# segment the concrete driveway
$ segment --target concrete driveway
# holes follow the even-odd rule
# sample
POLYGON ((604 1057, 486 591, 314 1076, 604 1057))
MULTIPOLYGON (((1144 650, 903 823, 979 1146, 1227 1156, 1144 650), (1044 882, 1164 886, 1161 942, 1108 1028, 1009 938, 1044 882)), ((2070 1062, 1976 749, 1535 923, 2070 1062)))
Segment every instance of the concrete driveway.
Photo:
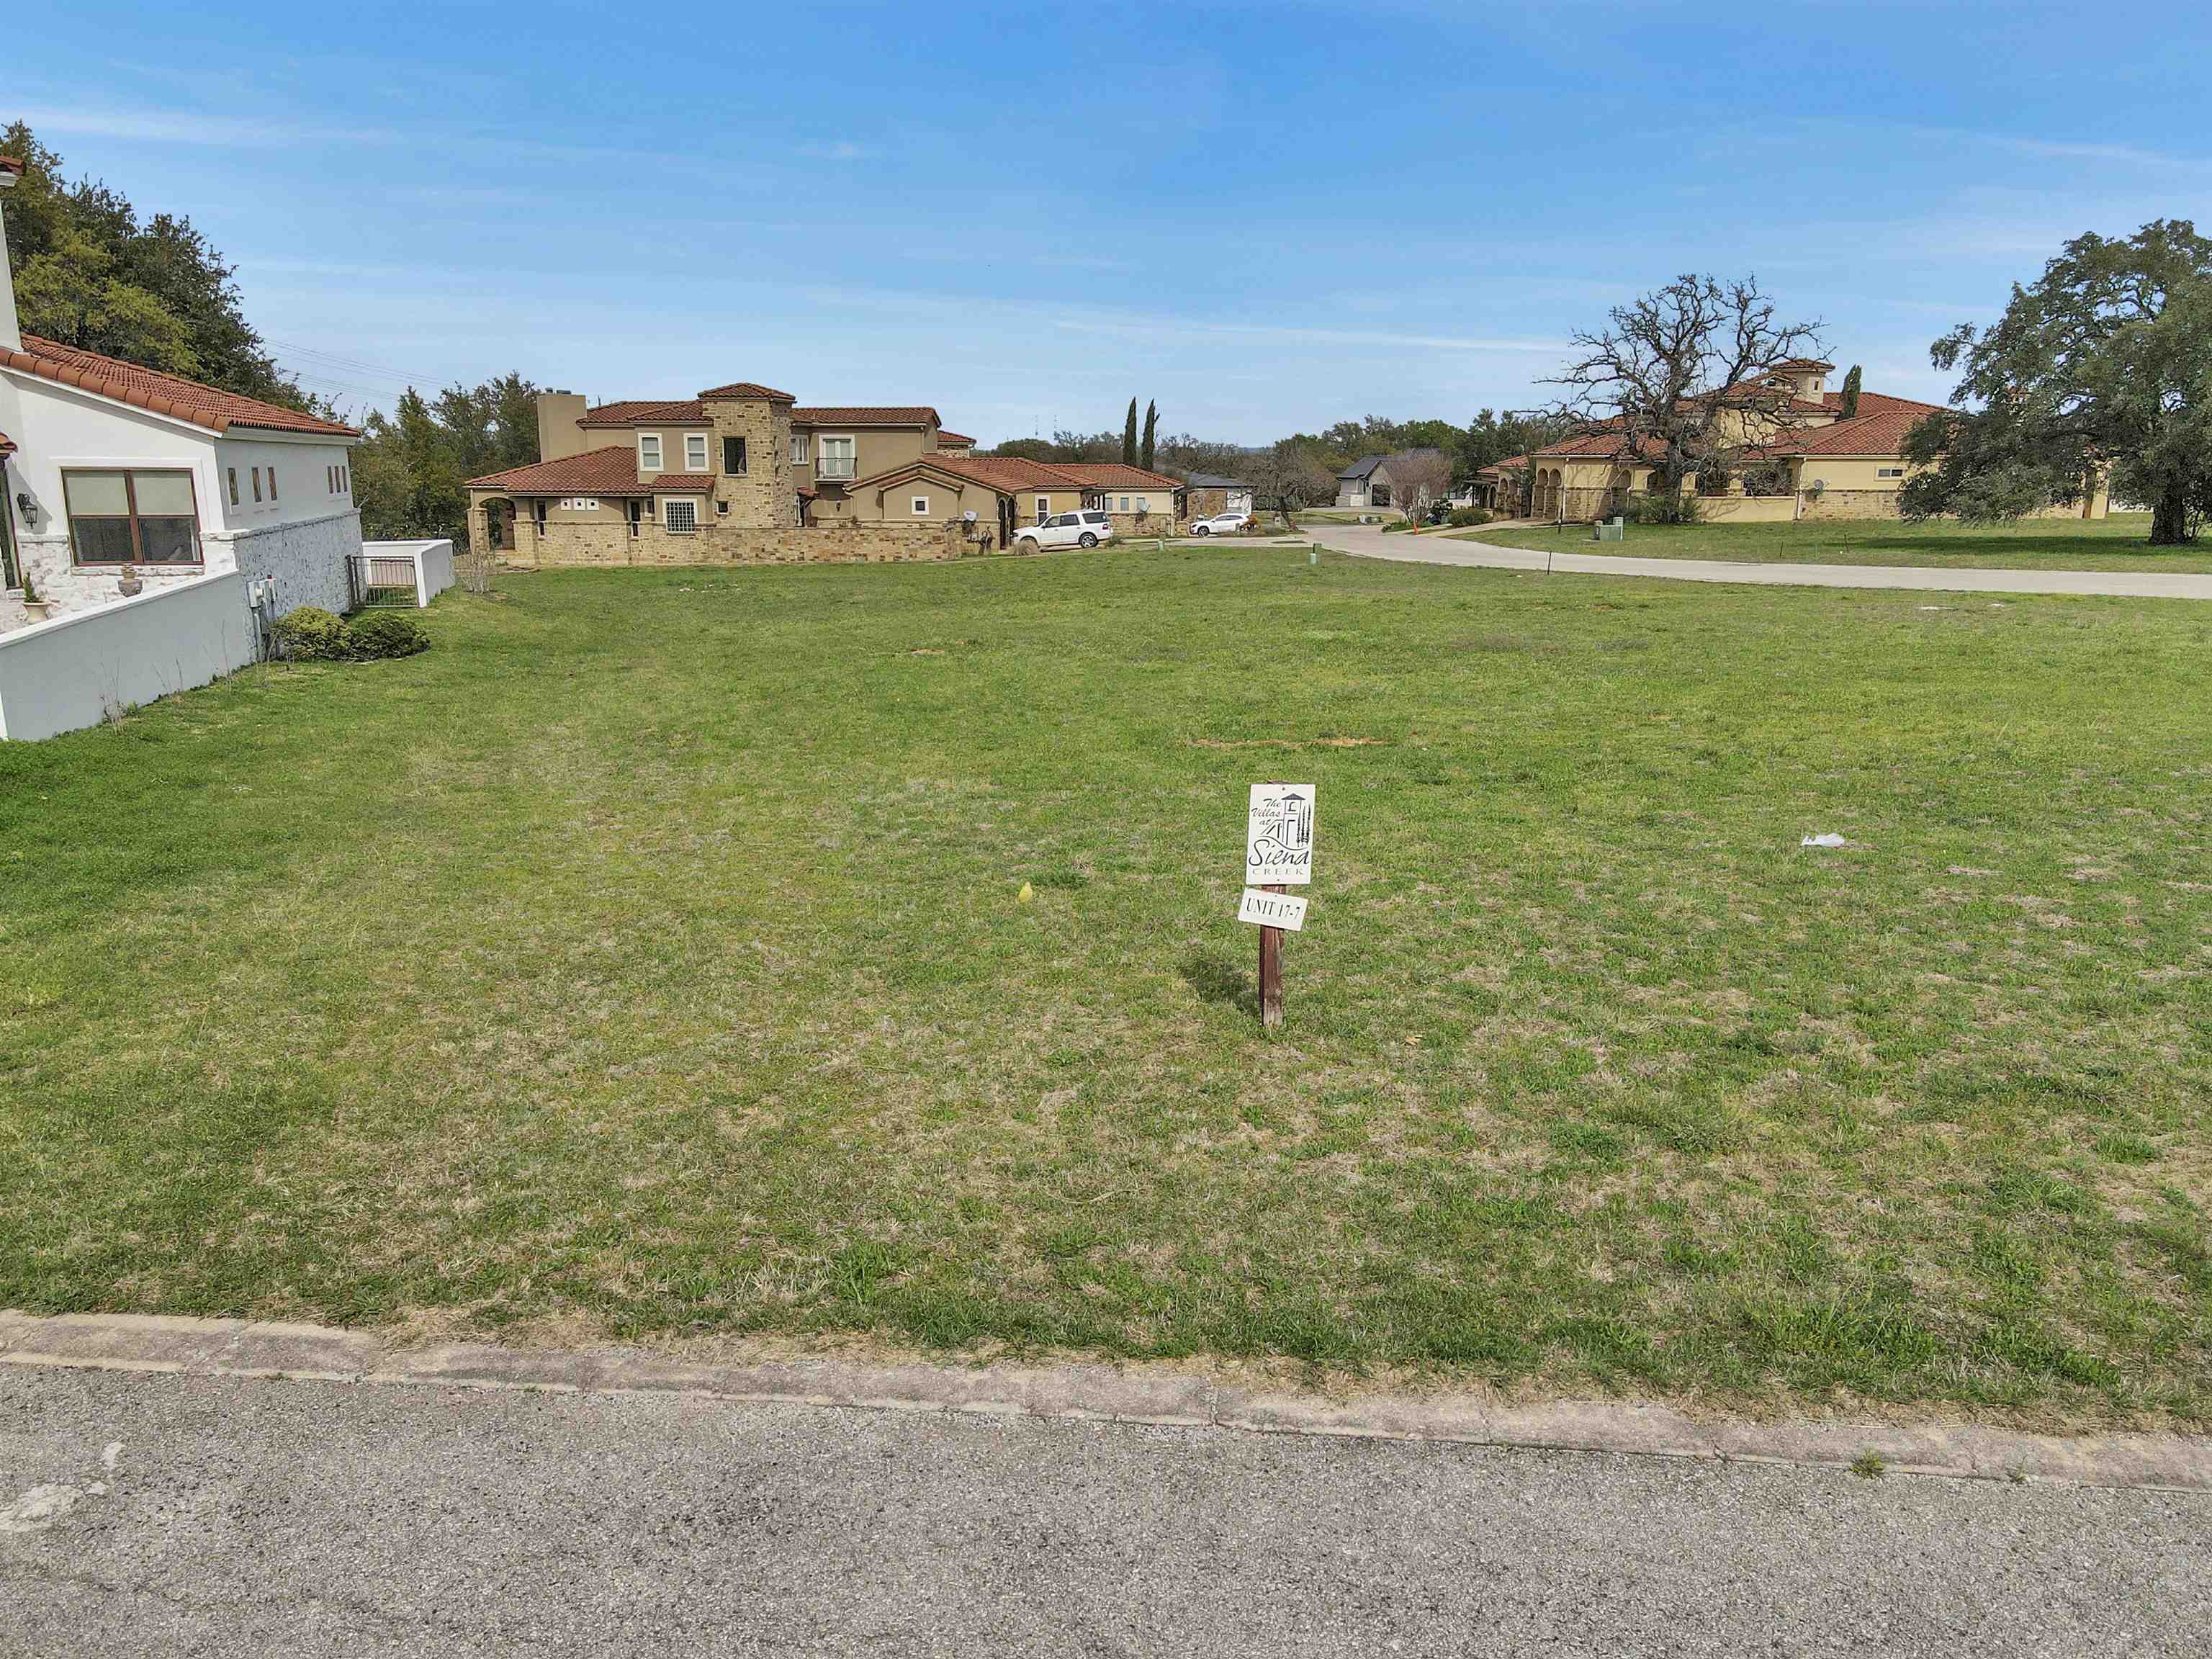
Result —
POLYGON ((544 1656, 687 1653, 848 1655, 2199 1655, 2212 1620, 2212 1497, 2197 1493, 1852 1474, 1830 1468, 1007 1417, 836 1409, 676 1394, 571 1393, 10 1366, 0 1370, 0 1652, 31 1655, 544 1656))
POLYGON ((1377 528, 1316 523, 1307 528, 1311 539, 1333 550, 1364 557, 1424 563, 1723 583, 1955 592, 2212 599, 2212 574, 1949 568, 1643 558, 1592 553, 1549 553, 1425 535, 1385 533, 1377 528))

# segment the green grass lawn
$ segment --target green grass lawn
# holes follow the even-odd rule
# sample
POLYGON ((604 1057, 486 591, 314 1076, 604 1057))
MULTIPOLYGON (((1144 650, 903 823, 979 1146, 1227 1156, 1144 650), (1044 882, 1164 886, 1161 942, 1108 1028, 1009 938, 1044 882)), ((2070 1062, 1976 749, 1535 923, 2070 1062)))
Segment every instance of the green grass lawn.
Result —
POLYGON ((1639 556, 1733 560, 1756 562, 1834 563, 1891 566, 2212 572, 2212 539, 2183 549, 2154 549, 2148 546, 2149 514, 2123 513, 2102 520, 2027 520, 2014 525, 1970 526, 1942 520, 1911 525, 1896 520, 1768 525, 1629 526, 1624 544, 1596 546, 1589 524, 1504 530, 1480 528, 1453 532, 1455 538, 1497 543, 1515 547, 1639 556))
POLYGON ((94 731, 0 753, 0 1304, 398 1322, 531 1336, 876 1338, 953 1351, 1288 1358, 1317 1368, 1745 1400, 1851 1396, 1976 1403, 2053 1421, 2212 1417, 2212 606, 1666 585, 1408 566, 1227 546, 933 566, 510 575, 495 599, 441 599, 428 654, 388 664, 258 669, 94 731), (1289 1024, 1271 1037, 1255 1019, 1255 933, 1234 922, 1246 785, 1273 775, 1319 784, 1319 862, 1307 931, 1288 940, 1289 1024))

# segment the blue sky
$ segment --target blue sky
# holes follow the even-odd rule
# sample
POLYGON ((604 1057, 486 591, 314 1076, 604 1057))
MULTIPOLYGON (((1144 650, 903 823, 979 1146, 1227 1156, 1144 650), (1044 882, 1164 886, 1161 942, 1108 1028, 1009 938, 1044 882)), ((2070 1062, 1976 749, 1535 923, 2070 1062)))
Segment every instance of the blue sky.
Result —
POLYGON ((307 27, 298 6, 36 8, 15 29, 0 109, 141 205, 188 212, 236 264, 248 313, 289 365, 355 410, 388 404, 402 383, 471 382, 510 368, 597 398, 678 396, 738 377, 787 387, 806 402, 927 403, 983 440, 1116 426, 1130 395, 1158 399, 1164 429, 1252 442, 1367 413, 1452 417, 1539 401, 1568 331, 1680 270, 1753 271, 1793 314, 1823 319, 1831 355, 1883 390, 1941 397, 1926 343, 1956 319, 1986 320, 2069 235, 2124 233, 2159 215, 2212 220, 2212 140, 2204 124, 2212 27, 2199 6, 1840 4, 1117 5, 351 6, 307 27))

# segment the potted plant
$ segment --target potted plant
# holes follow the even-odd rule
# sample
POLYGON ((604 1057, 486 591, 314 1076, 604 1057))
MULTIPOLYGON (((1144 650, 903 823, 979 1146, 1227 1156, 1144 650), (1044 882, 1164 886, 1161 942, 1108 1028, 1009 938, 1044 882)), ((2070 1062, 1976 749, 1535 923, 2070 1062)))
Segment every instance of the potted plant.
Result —
POLYGON ((127 563, 121 568, 118 578, 118 594, 125 598, 133 597, 142 592, 143 586, 143 580, 135 565, 127 563))
POLYGON ((52 613, 52 602, 39 592, 33 578, 27 568, 22 574, 21 601, 27 615, 33 623, 48 619, 52 613))

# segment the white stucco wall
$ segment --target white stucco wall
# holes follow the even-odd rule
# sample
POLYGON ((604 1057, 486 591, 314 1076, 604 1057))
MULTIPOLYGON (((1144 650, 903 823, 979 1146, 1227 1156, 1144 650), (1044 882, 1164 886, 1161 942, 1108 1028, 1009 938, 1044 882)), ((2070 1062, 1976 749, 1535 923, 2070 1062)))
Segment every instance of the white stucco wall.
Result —
POLYGON ((76 615, 58 617, 0 636, 0 739, 31 740, 97 725, 109 714, 216 678, 256 659, 255 633, 240 577, 226 572, 197 577, 76 615))
POLYGON ((0 370, 0 425, 19 447, 8 463, 8 492, 19 556, 37 588, 64 615, 115 600, 119 573, 111 567, 79 568, 72 564, 62 477, 64 470, 155 466, 191 472, 204 564, 200 567, 139 567, 149 592, 227 570, 279 576, 280 610, 310 603, 342 611, 346 593, 343 557, 361 547, 360 520, 351 496, 329 489, 326 469, 350 466, 350 444, 325 437, 231 429, 228 436, 15 371, 0 370), (233 468, 239 477, 240 505, 231 507, 228 487, 233 468), (252 499, 254 467, 263 469, 263 500, 252 499), (20 492, 30 495, 33 509, 27 518, 13 499, 20 492), (278 478, 273 498, 266 477, 273 467, 278 478))

